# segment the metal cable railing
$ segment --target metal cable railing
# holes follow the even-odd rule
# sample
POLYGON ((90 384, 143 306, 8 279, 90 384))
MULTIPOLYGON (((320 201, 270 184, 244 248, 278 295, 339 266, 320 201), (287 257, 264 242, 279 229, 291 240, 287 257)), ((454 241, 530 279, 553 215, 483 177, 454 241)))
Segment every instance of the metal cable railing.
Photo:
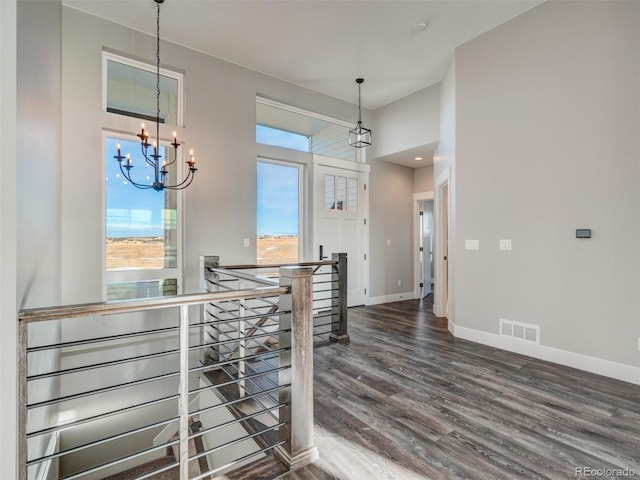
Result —
MULTIPOLYGON (((333 254, 331 261, 309 262, 303 262, 296 264, 272 264, 226 265, 221 268, 219 257, 203 257, 203 264, 205 288, 211 291, 223 291, 243 284, 242 282, 253 282, 257 285, 272 285, 277 282, 279 268, 286 266, 304 266, 313 268, 313 313, 314 325, 313 334, 315 338, 336 341, 348 341, 347 304, 347 255, 343 253, 333 254)), ((227 315, 233 316, 235 310, 226 310, 227 315)), ((221 306, 219 310, 226 311, 221 306)))
POLYGON ((287 470, 299 452, 290 440, 293 431, 299 430, 298 436, 309 439, 305 455, 315 455, 312 437, 312 404, 297 405, 297 398, 312 398, 307 390, 312 387, 312 367, 299 360, 291 349, 292 337, 312 349, 311 268, 283 268, 278 283, 242 273, 214 292, 148 299, 23 310, 18 315, 20 338, 20 480, 28 480, 48 471, 49 478, 99 480, 124 477, 141 480, 171 470, 181 480, 207 478, 227 473, 272 454, 287 470), (292 411, 304 411, 308 419, 292 423, 292 411), (52 338, 42 339, 44 330, 57 332, 52 338))

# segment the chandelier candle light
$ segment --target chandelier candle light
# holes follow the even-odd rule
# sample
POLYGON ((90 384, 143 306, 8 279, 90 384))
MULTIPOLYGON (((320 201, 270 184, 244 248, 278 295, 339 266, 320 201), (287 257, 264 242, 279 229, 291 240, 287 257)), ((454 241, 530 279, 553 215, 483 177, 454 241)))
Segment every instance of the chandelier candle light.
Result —
POLYGON ((365 81, 362 77, 355 80, 358 85, 358 121, 354 129, 349 131, 349 145, 356 148, 361 148, 369 146, 372 144, 372 137, 371 130, 366 128, 362 125, 361 114, 361 84, 365 81))
POLYGON ((125 157, 121 153, 120 144, 117 144, 117 153, 114 157, 118 162, 122 174, 134 187, 141 189, 153 189, 160 192, 165 189, 180 190, 189 186, 193 180, 196 171, 193 150, 190 151, 189 158, 186 162, 189 170, 187 175, 182 182, 172 185, 167 184, 168 167, 175 163, 178 157, 178 148, 181 144, 177 140, 176 132, 173 132, 173 141, 171 145, 174 150, 173 161, 162 161, 162 157, 159 153, 160 137, 159 133, 160 117, 160 5, 165 0, 154 0, 157 4, 157 14, 156 29, 157 33, 156 54, 156 140, 153 144, 149 144, 149 133, 145 131, 145 125, 141 124, 141 132, 137 135, 141 143, 141 152, 147 164, 153 168, 155 174, 153 183, 149 184, 138 183, 131 178, 131 170, 134 166, 128 153, 125 157), (153 145, 153 154, 148 150, 153 145))

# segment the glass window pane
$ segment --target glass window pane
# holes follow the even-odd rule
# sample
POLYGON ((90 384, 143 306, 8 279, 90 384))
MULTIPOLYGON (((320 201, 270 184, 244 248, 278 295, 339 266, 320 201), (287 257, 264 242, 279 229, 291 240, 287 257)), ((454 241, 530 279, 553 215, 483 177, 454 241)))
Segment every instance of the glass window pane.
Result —
POLYGON ((177 295, 177 279, 157 279, 153 280, 130 281, 118 282, 112 282, 107 284, 107 300, 122 300, 138 298, 149 298, 153 297, 177 295))
MULTIPOLYGON (((122 154, 130 153, 132 164, 132 178, 139 183, 153 183, 154 169, 147 165, 142 156, 139 143, 122 139, 106 138, 106 270, 161 268, 177 268, 177 196, 175 191, 169 190, 158 192, 152 189, 140 190, 129 184, 120 171, 118 161, 113 158, 117 151, 117 144, 120 144, 122 154)), ((159 153, 165 155, 167 149, 161 146, 159 153)))
POLYGON ((257 169, 257 264, 268 264, 297 263, 299 256, 299 213, 300 201, 299 168, 285 165, 267 162, 257 162, 257 169))
POLYGON ((347 208, 346 202, 347 192, 347 177, 337 176, 336 179, 336 210, 346 210, 347 208))
POLYGON ((330 210, 335 209, 335 177, 330 175, 325 175, 325 202, 324 200, 326 210, 330 210))
POLYGON ((358 179, 354 178, 348 178, 348 210, 354 212, 358 212, 358 179))
POLYGON ((306 136, 262 125, 256 125, 256 142, 258 143, 270 145, 307 152, 309 152, 309 138, 306 136))
MULTIPOLYGON (((107 111, 115 113, 155 121, 157 108, 156 101, 157 90, 156 81, 156 73, 112 60, 107 59, 107 111)), ((166 123, 172 125, 178 125, 178 79, 160 75, 160 115, 161 123, 166 123)))

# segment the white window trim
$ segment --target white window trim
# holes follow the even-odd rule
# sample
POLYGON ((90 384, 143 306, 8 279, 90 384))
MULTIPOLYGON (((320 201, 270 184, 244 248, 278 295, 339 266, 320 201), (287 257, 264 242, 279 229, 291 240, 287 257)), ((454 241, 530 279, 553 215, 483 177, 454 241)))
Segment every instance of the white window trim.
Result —
MULTIPOLYGON (((143 70, 151 73, 156 74, 156 66, 152 64, 113 53, 113 52, 102 50, 102 111, 107 112, 107 67, 108 61, 112 61, 143 70)), ((177 127, 184 127, 184 74, 180 72, 160 67, 160 75, 177 80, 177 97, 178 101, 177 110, 177 127)))
MULTIPOLYGON (((182 293, 183 277, 183 194, 182 190, 176 190, 176 250, 176 268, 135 268, 119 270, 107 270, 106 265, 106 186, 104 181, 107 161, 117 161, 112 158, 107 158, 106 143, 107 138, 119 138, 136 142, 140 140, 135 135, 107 129, 102 129, 102 136, 102 236, 102 300, 107 301, 107 283, 139 281, 158 279, 177 279, 177 294, 182 293)), ((183 158, 179 158, 174 165, 177 169, 177 178, 183 178, 183 158)), ((169 148, 172 139, 161 138, 160 144, 169 148)), ((180 148, 178 153, 179 157, 184 156, 184 148, 180 148)))

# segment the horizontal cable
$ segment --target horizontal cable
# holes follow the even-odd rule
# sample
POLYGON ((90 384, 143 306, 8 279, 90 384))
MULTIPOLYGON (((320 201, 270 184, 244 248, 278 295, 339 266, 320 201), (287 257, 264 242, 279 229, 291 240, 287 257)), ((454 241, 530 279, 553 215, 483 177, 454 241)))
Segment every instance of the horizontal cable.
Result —
POLYGON ((234 277, 240 280, 246 280, 257 283, 265 285, 278 285, 278 282, 274 282, 273 280, 269 280, 264 277, 260 277, 245 273, 241 272, 233 272, 227 269, 211 268, 210 267, 209 272, 216 274, 221 274, 234 277))
MULTIPOLYGON (((196 477, 193 477, 189 480, 199 480, 216 475, 232 466, 236 465, 246 460, 255 456, 260 455, 269 450, 271 450, 287 442, 283 440, 276 443, 241 457, 213 470, 211 470, 196 477)), ((133 479, 136 480, 143 480, 141 479, 133 479)))
POLYGON ((79 425, 88 423, 110 417, 116 415, 133 411, 162 403, 179 398, 179 394, 176 394, 130 406, 96 415, 79 420, 70 422, 64 424, 51 427, 32 432, 27 434, 27 438, 31 438, 37 436, 57 431, 62 431, 79 425))
POLYGON ((113 466, 120 464, 126 461, 134 459, 159 450, 167 448, 169 446, 179 443, 179 440, 175 440, 158 446, 151 447, 135 453, 91 468, 68 476, 62 477, 58 480, 73 480, 104 469, 113 466))
POLYGON ((189 373, 194 373, 202 371, 210 370, 226 365, 236 363, 239 361, 248 361, 259 358, 265 355, 275 354, 291 350, 291 348, 287 347, 274 350, 269 350, 255 354, 246 356, 223 362, 214 363, 190 369, 189 368, 189 373))
POLYGON ((192 351, 207 348, 211 348, 221 346, 228 343, 236 343, 241 340, 251 340, 258 339, 266 337, 274 336, 291 332, 291 329, 283 329, 272 332, 261 334, 256 334, 249 337, 245 337, 240 339, 227 340, 203 344, 189 347, 189 350, 192 351))
POLYGON ((44 461, 64 456, 70 454, 76 453, 85 449, 113 441, 131 435, 172 423, 179 420, 179 416, 161 421, 155 423, 114 435, 95 441, 49 455, 44 456, 27 462, 28 467, 32 465, 40 463, 44 461))
POLYGON ((207 449, 195 455, 189 457, 189 461, 191 461, 200 458, 209 454, 223 449, 237 444, 250 439, 254 438, 270 431, 278 429, 286 425, 286 422, 280 422, 278 424, 239 438, 228 442, 213 448, 207 449))
POLYGON ((328 261, 308 262, 292 263, 270 264, 256 264, 234 265, 226 265, 218 267, 221 269, 227 270, 264 269, 271 269, 283 267, 312 266, 338 265, 337 261, 330 260, 328 261))
POLYGON ((193 395, 209 390, 213 388, 218 388, 235 384, 243 381, 252 379, 273 373, 276 373, 290 368, 288 365, 283 367, 278 367, 271 370, 250 375, 220 383, 214 383, 205 387, 202 387, 189 391, 189 395, 193 395))
POLYGON ((117 390, 121 388, 134 386, 179 376, 180 371, 163 374, 138 380, 136 380, 98 389, 82 392, 44 401, 32 403, 27 405, 28 410, 29 409, 39 408, 48 405, 59 403, 97 394, 117 390))
POLYGON ((191 440, 198 437, 219 429, 238 423, 266 414, 270 413, 270 411, 282 408, 288 405, 285 403, 281 403, 271 408, 266 408, 257 412, 252 413, 242 417, 231 420, 215 426, 204 429, 192 434, 188 437, 190 441, 191 440))
MULTIPOLYGON (((278 316, 291 312, 289 311, 278 311, 271 313, 261 312, 257 313, 259 314, 242 317, 238 317, 231 319, 218 319, 214 321, 208 322, 202 322, 191 324, 190 323, 189 328, 200 328, 209 326, 214 327, 221 323, 226 323, 237 322, 238 318, 246 320, 260 319, 261 318, 274 316, 278 316)), ((234 312, 237 310, 229 310, 229 312, 234 312)), ((207 312, 211 316, 215 316, 211 313, 207 312)))
POLYGON ((190 412, 190 415, 195 415, 208 412, 222 407, 226 407, 245 401, 249 400, 254 399, 263 395, 268 395, 290 387, 292 384, 286 384, 274 388, 262 391, 258 393, 249 395, 222 403, 215 405, 203 408, 190 412))
POLYGON ((326 323, 318 325, 314 325, 313 328, 319 328, 332 325, 336 325, 339 323, 337 322, 328 322, 330 323, 326 323))
POLYGON ((118 365, 135 361, 147 360, 148 359, 177 354, 179 353, 179 349, 173 349, 171 350, 143 355, 105 362, 93 364, 50 372, 35 375, 27 376, 27 381, 31 381, 55 376, 59 376, 90 370, 118 365))
POLYGON ((109 341, 139 336, 158 334, 166 333, 179 330, 179 327, 170 327, 139 332, 135 332, 123 334, 100 337, 89 339, 73 341, 47 345, 32 347, 27 348, 27 353, 36 352, 51 349, 64 348, 109 341))
POLYGON ((327 313, 323 313, 315 315, 313 317, 314 321, 316 319, 330 317, 334 315, 333 312, 329 312, 327 313))

